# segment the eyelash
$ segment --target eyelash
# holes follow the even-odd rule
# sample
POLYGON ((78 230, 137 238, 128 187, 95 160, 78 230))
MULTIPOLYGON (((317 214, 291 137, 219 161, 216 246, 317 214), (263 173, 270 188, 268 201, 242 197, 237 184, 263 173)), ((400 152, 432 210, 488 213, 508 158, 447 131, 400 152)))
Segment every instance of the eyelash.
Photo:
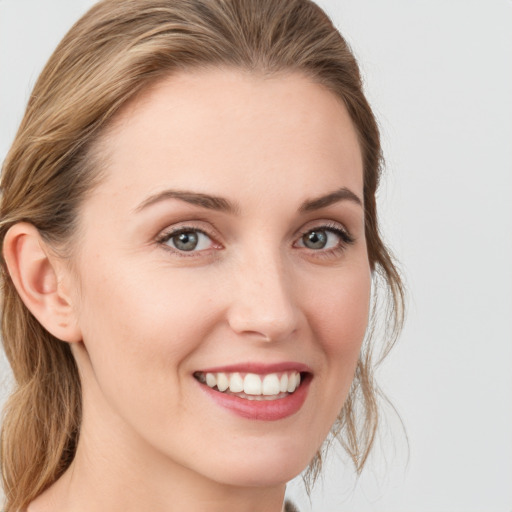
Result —
POLYGON ((207 237, 211 240, 212 244, 218 246, 214 248, 222 248, 221 244, 215 242, 214 236, 212 236, 202 229, 191 225, 187 225, 176 228, 172 228, 163 232, 162 234, 157 237, 156 242, 161 245, 165 249, 181 257, 194 257, 199 253, 207 251, 208 249, 197 251, 194 250, 190 251, 182 251, 167 244, 171 239, 185 233, 198 233, 207 237))
MULTIPOLYGON (((294 243, 294 247, 309 233, 322 231, 336 234, 340 240, 338 244, 334 247, 326 249, 309 249, 304 246, 298 246, 307 250, 311 253, 318 257, 327 257, 340 254, 345 251, 347 247, 354 244, 355 240, 351 234, 345 229, 336 224, 327 223, 309 228, 300 232, 298 240, 294 243)), ((156 242, 165 249, 181 257, 197 257, 198 253, 206 252, 209 249, 185 251, 172 247, 167 243, 173 238, 185 233, 198 233, 207 237, 211 240, 212 244, 217 246, 217 249, 222 248, 221 244, 215 241, 215 238, 209 234, 204 230, 192 225, 187 225, 176 228, 172 228, 163 232, 157 237, 156 242)))
POLYGON ((310 249, 310 254, 313 253, 317 257, 327 257, 340 255, 342 253, 351 245, 355 244, 355 239, 346 229, 342 228, 337 224, 327 223, 312 227, 302 231, 298 240, 298 241, 302 241, 305 236, 310 233, 322 231, 326 232, 333 233, 339 237, 339 243, 332 247, 333 248, 316 250, 310 249))

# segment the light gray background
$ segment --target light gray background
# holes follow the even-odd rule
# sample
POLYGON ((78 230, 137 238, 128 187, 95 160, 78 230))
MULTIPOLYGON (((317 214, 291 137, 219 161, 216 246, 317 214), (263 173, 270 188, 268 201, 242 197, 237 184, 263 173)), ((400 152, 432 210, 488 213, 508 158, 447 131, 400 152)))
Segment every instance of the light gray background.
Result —
MULTIPOLYGON (((342 456, 334 455, 328 460, 325 481, 317 486, 311 504, 297 483, 289 489, 304 511, 327 512, 512 512, 512 186, 512 0, 324 0, 319 3, 327 10, 352 46, 362 66, 368 95, 381 124, 388 173, 380 197, 384 233, 401 261, 409 287, 409 317, 401 341, 380 370, 381 383, 402 417, 409 437, 410 459, 398 419, 389 413, 374 456, 358 483, 342 456)), ((4 157, 19 122, 31 88, 45 60, 72 22, 94 2, 87 0, 0 0, 0 161, 4 157)), ((10 372, 4 360, 0 367, 3 384, 0 401, 5 400, 10 372)))

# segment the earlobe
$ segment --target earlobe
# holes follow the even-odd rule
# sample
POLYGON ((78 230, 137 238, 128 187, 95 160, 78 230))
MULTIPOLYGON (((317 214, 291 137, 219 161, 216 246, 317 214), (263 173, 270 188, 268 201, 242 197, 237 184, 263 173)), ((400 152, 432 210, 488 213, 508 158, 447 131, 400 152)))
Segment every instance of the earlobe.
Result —
POLYGON ((12 226, 5 236, 3 248, 3 255, 11 278, 21 298, 26 306, 46 330, 59 339, 72 343, 82 341, 81 333, 77 324, 75 312, 69 294, 64 288, 59 271, 62 271, 63 265, 49 250, 46 243, 42 239, 37 229, 31 224, 22 222, 12 226))

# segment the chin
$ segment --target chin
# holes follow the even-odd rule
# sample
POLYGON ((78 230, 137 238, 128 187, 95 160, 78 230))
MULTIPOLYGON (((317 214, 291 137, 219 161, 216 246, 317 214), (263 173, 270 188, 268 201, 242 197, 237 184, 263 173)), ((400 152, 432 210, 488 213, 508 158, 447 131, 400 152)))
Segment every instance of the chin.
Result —
MULTIPOLYGON (((266 450, 262 450, 252 446, 233 457, 212 471, 212 476, 219 482, 240 487, 270 487, 287 483, 301 473, 308 465, 316 452, 310 450, 306 453, 302 450, 289 446, 266 450)), ((264 436, 261 441, 265 443, 264 436)))

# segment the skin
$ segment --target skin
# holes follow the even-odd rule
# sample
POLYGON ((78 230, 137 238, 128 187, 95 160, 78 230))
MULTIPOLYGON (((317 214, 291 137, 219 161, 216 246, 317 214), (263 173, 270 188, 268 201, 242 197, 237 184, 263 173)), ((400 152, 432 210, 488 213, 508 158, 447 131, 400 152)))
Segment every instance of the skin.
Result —
POLYGON ((363 201, 362 160, 356 133, 344 105, 327 89, 298 74, 269 77, 228 70, 204 70, 177 74, 155 85, 124 108, 101 142, 106 165, 105 177, 82 205, 72 267, 56 263, 56 282, 69 292, 70 313, 78 335, 69 340, 82 377, 84 417, 76 458, 64 476, 30 505, 29 512, 49 510, 86 511, 281 511, 286 482, 304 469, 322 444, 348 393, 368 320, 371 274, 365 238, 363 205, 343 197, 329 205, 307 211, 299 210, 303 203, 346 188, 363 201), (276 363, 285 361, 304 363, 310 368, 312 377, 307 397, 299 412, 275 422, 243 418, 214 403, 192 375, 202 369, 245 362, 276 363), (194 192, 225 198, 236 211, 219 211, 168 196, 141 206, 167 190, 194 192), (198 251, 180 252, 162 237, 171 229, 185 227, 204 231, 198 251), (328 248, 312 249, 304 245, 303 234, 327 225, 328 248), (345 243, 331 228, 348 231, 354 243, 345 243))

